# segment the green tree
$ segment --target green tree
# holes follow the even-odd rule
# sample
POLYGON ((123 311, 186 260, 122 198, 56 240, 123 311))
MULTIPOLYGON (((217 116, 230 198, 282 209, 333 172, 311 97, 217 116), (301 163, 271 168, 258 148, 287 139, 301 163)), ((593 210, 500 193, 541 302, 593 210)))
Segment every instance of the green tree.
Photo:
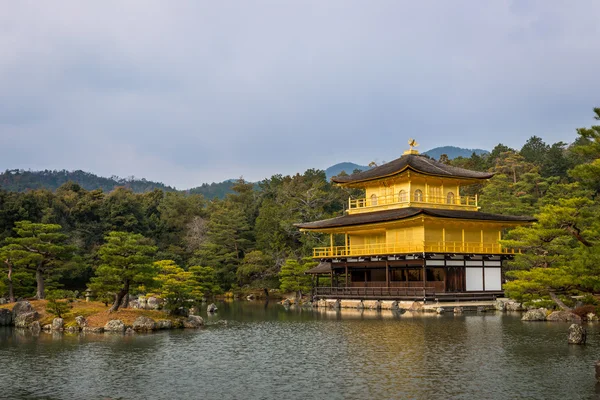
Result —
POLYGON ((541 167, 545 160, 547 154, 549 150, 549 146, 538 136, 531 136, 528 140, 520 150, 520 154, 526 162, 533 164, 537 166, 541 167))
POLYGON ((2 248, 2 253, 9 259, 9 263, 17 263, 24 267, 35 271, 37 285, 36 298, 42 300, 45 296, 45 283, 46 275, 63 272, 61 268, 65 266, 65 262, 73 257, 76 247, 67 244, 67 235, 61 233, 61 226, 56 224, 45 224, 33 223, 29 221, 20 221, 16 223, 15 230, 17 237, 8 238, 4 241, 8 244, 2 248))
POLYGON ((47 311, 52 314, 57 316, 59 318, 63 318, 64 315, 67 314, 72 307, 72 292, 61 290, 54 290, 49 292, 47 298, 48 302, 46 308, 47 311))
POLYGON ((185 271, 171 260, 162 260, 154 263, 159 273, 155 277, 155 283, 158 289, 154 292, 159 296, 165 300, 165 307, 169 312, 177 314, 179 310, 187 307, 190 302, 195 302, 200 300, 204 294, 201 289, 196 280, 193 272, 185 271))
POLYGON ((152 262, 152 257, 156 252, 157 248, 146 238, 140 234, 112 231, 105 237, 106 243, 101 246, 98 252, 100 263, 95 272, 96 276, 91 279, 90 288, 99 296, 105 293, 114 293, 114 302, 109 312, 117 311, 124 299, 126 304, 128 299, 130 290, 133 285, 151 285, 157 272, 156 267, 152 262))
POLYGON ((310 276, 306 275, 305 272, 316 265, 317 263, 308 258, 299 261, 295 259, 288 259, 282 267, 279 273, 280 283, 280 289, 285 292, 291 291, 296 292, 296 296, 299 300, 304 292, 305 293, 311 290, 311 280, 310 276))
POLYGON ((246 285, 252 287, 265 289, 266 294, 268 295, 268 289, 279 288, 278 276, 277 275, 278 271, 273 259, 269 256, 258 250, 254 250, 246 254, 242 262, 237 271, 238 283, 242 286, 246 285))
POLYGON ((206 239, 197 253, 197 260, 199 264, 211 266, 215 268, 219 281, 226 285, 232 284, 236 278, 235 274, 238 266, 243 258, 246 250, 248 250, 252 242, 249 238, 249 227, 247 219, 239 205, 229 201, 223 201, 213 205, 207 226, 206 239))
POLYGON ((188 271, 192 273, 196 288, 200 292, 206 297, 221 293, 221 289, 217 281, 216 273, 214 269, 215 268, 203 266, 191 266, 188 271))

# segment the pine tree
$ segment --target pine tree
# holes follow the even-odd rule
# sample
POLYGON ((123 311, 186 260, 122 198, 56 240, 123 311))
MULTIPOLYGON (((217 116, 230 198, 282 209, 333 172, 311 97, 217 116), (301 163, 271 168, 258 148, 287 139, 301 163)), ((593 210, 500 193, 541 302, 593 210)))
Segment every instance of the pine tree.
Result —
POLYGON ((300 261, 293 259, 288 259, 279 272, 280 283, 280 290, 287 292, 292 291, 297 293, 297 299, 301 298, 302 294, 311 290, 311 281, 310 276, 306 275, 304 272, 318 264, 307 258, 300 261))
POLYGON ((173 313, 177 313, 177 311, 187 306, 191 300, 191 302, 199 301, 204 294, 201 287, 196 282, 193 272, 185 271, 171 260, 162 260, 154 263, 157 268, 158 273, 154 278, 157 289, 155 293, 166 301, 165 308, 173 313))
POLYGON ((67 244, 67 235, 61 233, 62 227, 56 224, 41 224, 28 221, 18 221, 15 230, 17 237, 8 238, 4 241, 8 244, 1 249, 2 254, 10 274, 15 264, 16 265, 35 271, 37 285, 36 298, 42 300, 45 296, 45 283, 46 275, 60 272, 60 268, 64 266, 66 261, 73 258, 76 247, 67 244))
POLYGON ((114 293, 114 302, 109 311, 113 312, 118 310, 124 298, 127 302, 130 290, 133 285, 152 284, 156 273, 156 267, 152 262, 152 257, 156 252, 157 248, 151 244, 150 240, 139 234, 113 231, 106 236, 106 243, 101 246, 98 252, 100 264, 96 270, 96 277, 92 278, 89 287, 96 295, 101 297, 106 293, 114 293))

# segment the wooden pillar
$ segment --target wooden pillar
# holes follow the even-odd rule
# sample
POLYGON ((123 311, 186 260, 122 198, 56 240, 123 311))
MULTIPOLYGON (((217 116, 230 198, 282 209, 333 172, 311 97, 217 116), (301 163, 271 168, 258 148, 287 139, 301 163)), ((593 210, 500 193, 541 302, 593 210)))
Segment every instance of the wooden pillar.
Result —
POLYGON ((330 274, 330 286, 332 287, 334 286, 333 273, 333 268, 330 274))
POLYGON ((390 287, 389 270, 389 263, 386 259, 386 287, 388 288, 390 287))
POLYGON ((408 173, 408 190, 407 197, 408 205, 410 206, 412 200, 411 199, 413 198, 411 181, 410 176, 410 170, 408 173))
POLYGON ((348 287, 348 266, 346 261, 345 266, 345 286, 348 287))
POLYGON ((484 250, 484 248, 483 250, 484 246, 484 233, 482 228, 480 231, 480 237, 481 249, 482 254, 484 250))
POLYGON ((445 227, 442 227, 442 242, 443 250, 441 251, 445 252, 447 251, 446 244, 446 238, 445 231, 445 227))
POLYGON ((348 256, 349 256, 349 240, 348 235, 349 234, 345 233, 345 255, 348 256))
POLYGON ((464 252, 465 250, 465 238, 464 227, 462 230, 462 236, 461 251, 464 252))
POLYGON ((334 253, 333 255, 333 233, 330 233, 330 246, 331 254, 329 254, 333 257, 334 253))

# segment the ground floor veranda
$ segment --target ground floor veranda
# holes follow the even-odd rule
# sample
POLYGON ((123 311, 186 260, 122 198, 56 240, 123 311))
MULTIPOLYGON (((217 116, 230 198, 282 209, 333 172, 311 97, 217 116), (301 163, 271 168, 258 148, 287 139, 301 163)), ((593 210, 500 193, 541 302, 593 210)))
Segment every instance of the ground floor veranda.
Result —
POLYGON ((308 272, 313 275, 314 295, 317 299, 328 298, 419 300, 460 300, 464 299, 481 300, 492 299, 503 296, 502 287, 503 280, 502 261, 509 257, 505 255, 473 254, 468 255, 422 253, 397 256, 337 259, 321 259, 320 264, 308 272))

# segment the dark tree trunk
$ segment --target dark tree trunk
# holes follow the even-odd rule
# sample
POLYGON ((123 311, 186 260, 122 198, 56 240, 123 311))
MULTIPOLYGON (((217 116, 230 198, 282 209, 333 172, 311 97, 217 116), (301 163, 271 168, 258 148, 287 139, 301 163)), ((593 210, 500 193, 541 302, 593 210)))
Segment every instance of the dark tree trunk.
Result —
POLYGON ((36 270, 37 291, 36 295, 36 299, 43 299, 45 298, 44 279, 43 275, 43 271, 39 266, 36 270))
POLYGON ((269 293, 267 288, 262 289, 264 290, 265 296, 268 301, 269 298, 269 293))
POLYGON ((127 293, 124 297, 122 302, 121 304, 121 308, 128 308, 129 302, 129 293, 127 293))
POLYGON ((560 299, 554 292, 550 291, 549 294, 550 297, 562 310, 567 311, 571 311, 571 308, 569 307, 565 304, 560 299))
POLYGON ((8 258, 4 261, 8 268, 8 272, 7 277, 8 286, 9 302, 14 303, 15 299, 13 285, 12 279, 13 265, 8 258))
POLYGON ((125 296, 128 295, 129 289, 129 282, 130 281, 126 280, 123 287, 115 296, 115 300, 113 304, 109 310, 109 313, 116 312, 119 308, 125 296))

